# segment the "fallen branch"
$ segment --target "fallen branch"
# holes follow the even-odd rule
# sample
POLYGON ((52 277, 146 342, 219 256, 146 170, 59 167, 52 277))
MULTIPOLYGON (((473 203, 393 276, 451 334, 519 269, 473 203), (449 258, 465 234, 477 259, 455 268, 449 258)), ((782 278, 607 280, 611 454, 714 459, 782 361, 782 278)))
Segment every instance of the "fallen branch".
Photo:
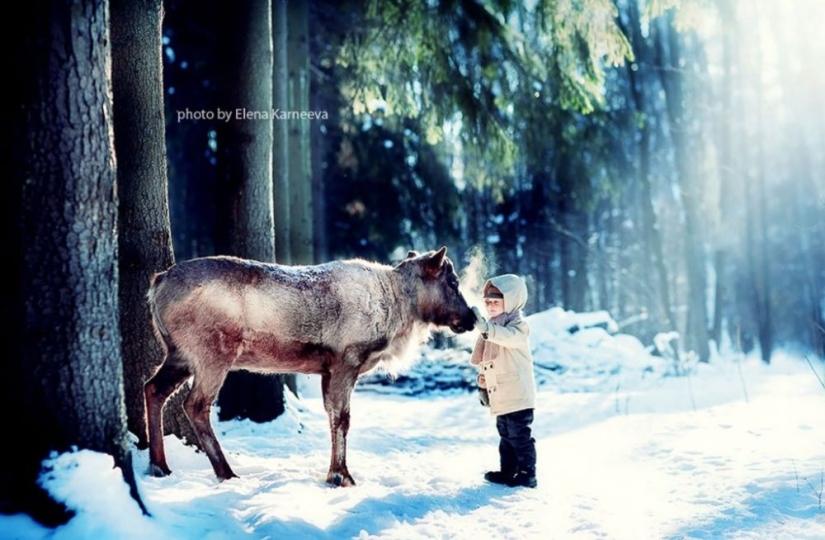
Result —
POLYGON ((742 358, 744 357, 744 353, 741 353, 742 350, 741 345, 741 338, 739 329, 737 326, 737 345, 740 351, 740 355, 737 355, 737 359, 736 363, 740 380, 743 390, 746 402, 749 403, 749 398, 745 381, 741 365, 742 363, 742 358))
POLYGON ((822 471, 820 478, 820 486, 819 490, 816 489, 810 480, 806 477, 804 478, 813 492, 818 498, 819 510, 822 511, 822 504, 823 488, 825 488, 825 471, 822 471))
POLYGON ((814 367, 807 355, 805 355, 805 358, 807 362, 811 369, 814 373, 821 386, 825 389, 825 384, 814 367))

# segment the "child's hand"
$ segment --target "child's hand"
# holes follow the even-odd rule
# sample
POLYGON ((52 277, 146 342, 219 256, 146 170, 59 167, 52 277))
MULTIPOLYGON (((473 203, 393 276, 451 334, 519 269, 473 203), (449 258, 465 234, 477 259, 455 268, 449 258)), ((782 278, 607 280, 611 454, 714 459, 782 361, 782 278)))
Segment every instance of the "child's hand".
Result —
POLYGON ((471 308, 474 313, 476 318, 476 327, 483 333, 487 333, 489 329, 489 324, 486 319, 482 316, 480 310, 474 306, 471 308))

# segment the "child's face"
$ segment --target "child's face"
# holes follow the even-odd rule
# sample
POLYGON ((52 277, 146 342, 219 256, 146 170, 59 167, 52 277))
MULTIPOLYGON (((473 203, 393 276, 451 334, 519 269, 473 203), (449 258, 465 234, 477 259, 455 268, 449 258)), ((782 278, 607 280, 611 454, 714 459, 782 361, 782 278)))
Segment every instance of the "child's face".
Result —
POLYGON ((490 318, 496 317, 504 312, 504 299, 499 299, 489 298, 485 300, 485 304, 488 314, 490 318))

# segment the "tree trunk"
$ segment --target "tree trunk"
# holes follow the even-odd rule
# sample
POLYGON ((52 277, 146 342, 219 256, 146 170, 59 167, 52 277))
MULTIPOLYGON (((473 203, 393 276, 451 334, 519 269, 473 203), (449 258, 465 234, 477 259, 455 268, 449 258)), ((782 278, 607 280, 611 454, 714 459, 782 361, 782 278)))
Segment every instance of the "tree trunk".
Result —
MULTIPOLYGON (((768 253, 768 220, 767 197, 764 156, 763 99, 761 80, 756 86, 755 92, 756 96, 756 164, 756 212, 753 217, 758 225, 759 240, 750 244, 750 250, 756 252, 753 269, 753 276, 754 298, 756 305, 758 335, 760 344, 761 359, 766 363, 770 363, 773 347, 772 292, 771 275, 768 253)), ((757 67, 762 65, 761 49, 756 47, 757 67)), ((754 4, 754 8, 758 11, 758 7, 754 4)), ((757 37, 759 32, 757 28, 757 37)))
POLYGON ((681 46, 681 37, 672 27, 672 20, 668 28, 660 29, 658 42, 660 55, 662 80, 665 89, 666 107, 673 141, 677 180, 680 190, 684 214, 685 229, 684 233, 685 263, 688 285, 688 317, 684 341, 688 350, 694 350, 701 361, 707 362, 710 356, 707 320, 705 261, 703 250, 699 216, 701 202, 701 194, 691 163, 691 149, 689 127, 684 105, 685 99, 684 67, 680 66, 681 46), (667 52, 664 47, 664 39, 667 39, 667 52))
MULTIPOLYGON (((309 152, 307 158, 310 167, 311 183, 311 195, 313 215, 312 223, 313 247, 313 262, 325 262, 329 260, 329 243, 327 235, 327 217, 328 213, 326 175, 329 168, 328 159, 330 155, 329 140, 330 126, 339 125, 341 121, 335 104, 337 100, 341 99, 340 84, 331 78, 325 78, 321 84, 314 84, 312 75, 308 74, 307 87, 309 110, 326 112, 329 117, 325 120, 317 120, 309 123, 309 152)), ((328 36, 321 35, 308 42, 308 55, 315 60, 322 54, 321 49, 327 46, 328 36)), ((316 11, 309 14, 311 28, 322 27, 321 15, 316 11)), ((318 79, 325 76, 321 74, 314 77, 318 79)))
POLYGON ((714 309, 711 336, 715 340, 718 351, 722 343, 725 327, 727 323, 729 337, 734 345, 739 346, 738 329, 732 327, 732 321, 739 319, 736 315, 736 288, 730 280, 736 253, 734 246, 741 243, 741 226, 738 226, 737 217, 734 211, 738 185, 741 181, 742 171, 734 150, 735 133, 745 134, 735 110, 735 100, 733 92, 737 82, 743 83, 737 76, 741 69, 736 59, 739 26, 734 0, 720 0, 719 7, 724 29, 722 36, 722 52, 721 107, 719 123, 719 145, 718 162, 719 166, 718 219, 714 258, 714 271, 716 279, 714 298, 714 309))
MULTIPOLYGON (((219 203, 223 217, 225 236, 221 244, 223 252, 241 257, 270 262, 275 261, 275 239, 272 190, 273 122, 271 118, 273 93, 272 14, 268 0, 248 0, 241 4, 223 5, 222 81, 223 108, 232 112, 230 120, 219 125, 218 141, 219 157, 219 182, 223 198, 219 203)), ((218 398, 220 419, 247 418, 260 422, 274 419, 284 412, 283 382, 280 376, 256 374, 245 372, 230 372, 218 398)))
POLYGON ((26 30, 20 41, 27 56, 12 60, 13 113, 10 173, 16 193, 13 261, 17 262, 16 304, 12 310, 13 354, 4 364, 2 409, 12 412, 8 433, 27 434, 4 446, 0 469, 0 505, 4 511, 23 511, 50 525, 67 518, 54 503, 40 506, 46 500, 34 483, 42 460, 51 451, 68 451, 75 447, 111 454, 144 513, 136 487, 128 444, 118 317, 117 196, 112 124, 108 3, 104 0, 22 6, 24 13, 17 26, 26 30))
MULTIPOLYGON (((313 245, 313 210, 310 156, 309 119, 290 119, 289 124, 289 147, 290 151, 289 170, 289 182, 291 234, 291 263, 301 265, 312 264, 314 260, 313 245)), ((307 111, 309 107, 309 84, 308 23, 309 1, 304 2, 289 2, 287 6, 288 16, 289 110, 295 112, 307 111)))
MULTIPOLYGON (((277 120, 286 124, 277 127, 289 154, 286 169, 278 180, 285 195, 279 207, 284 214, 280 221, 287 221, 288 225, 283 232, 286 244, 286 264, 306 265, 315 263, 314 243, 313 180, 312 176, 309 120, 277 120)), ((309 111, 309 1, 302 2, 288 2, 286 6, 277 5, 277 15, 282 22, 277 25, 278 43, 281 49, 277 64, 280 76, 284 82, 286 95, 278 95, 289 111, 309 111)), ((278 376, 292 392, 297 395, 297 379, 293 373, 278 376)))
POLYGON ((564 154, 560 159, 558 173, 561 178, 561 198, 559 202, 559 221, 562 229, 561 248, 561 274, 562 298, 565 309, 579 312, 584 311, 584 286, 587 276, 582 274, 586 271, 586 249, 582 245, 583 240, 586 236, 586 218, 578 208, 574 193, 573 184, 569 178, 574 174, 571 170, 571 159, 564 154))
MULTIPOLYGON (((151 277, 174 263, 170 229, 167 181, 161 47, 161 26, 163 11, 162 0, 145 0, 139 1, 113 0, 111 4, 112 70, 115 147, 118 158, 117 172, 119 204, 119 293, 127 424, 130 431, 138 436, 138 445, 147 446, 143 384, 163 360, 163 349, 152 330, 146 295, 151 277)), ((164 415, 165 431, 194 444, 198 441, 182 409, 185 390, 169 401, 164 415)))
MULTIPOLYGON (((275 118, 273 122, 273 188, 276 259, 280 264, 291 264, 291 235, 289 173, 290 169, 289 152, 289 121, 275 118)), ((272 23, 274 60, 273 65, 273 109, 287 111, 289 107, 288 53, 287 0, 274 0, 272 4, 272 23)))
POLYGON ((223 7, 221 42, 222 78, 219 82, 223 98, 220 108, 231 112, 229 120, 218 123, 219 192, 220 221, 223 225, 223 236, 219 251, 241 257, 271 262, 275 260, 272 179, 273 123, 269 116, 272 111, 272 44, 270 3, 265 0, 247 0, 241 4, 223 7))
MULTIPOLYGON (((821 138, 803 129, 793 129, 793 136, 786 140, 789 164, 787 181, 793 186, 789 214, 803 225, 794 227, 794 233, 801 249, 799 279, 803 286, 799 288, 798 296, 802 313, 792 315, 801 317, 797 327, 809 329, 804 341, 818 357, 825 358, 825 234, 821 234, 825 223, 822 210, 825 199, 825 175, 818 168, 811 149, 823 146, 821 138)), ((792 73, 788 64, 783 61, 780 74, 788 101, 806 106, 793 109, 789 124, 793 126, 804 125, 806 120, 803 116, 814 110, 824 111, 819 94, 821 90, 812 85, 800 84, 799 75, 792 73)), ((792 54, 804 55, 809 44, 804 38, 793 39, 783 31, 777 40, 780 59, 792 54)), ((810 35, 818 25, 816 18, 807 18, 801 36, 810 35)), ((781 28, 797 30, 798 26, 785 24, 781 28)), ((797 24, 802 21, 791 21, 797 24)))
POLYGON ((588 248, 586 242, 589 227, 587 214, 575 208, 569 210, 566 219, 569 229, 574 236, 568 241, 570 258, 569 267, 571 272, 568 276, 570 283, 570 299, 569 308, 577 312, 583 312, 588 310, 586 300, 588 285, 588 248))
POLYGON ((650 322, 654 332, 666 331, 675 329, 670 298, 668 273, 666 268, 661 231, 653 204, 653 193, 651 173, 651 120, 645 107, 645 79, 641 75, 648 76, 652 56, 649 43, 641 33, 639 12, 636 3, 631 3, 628 8, 631 20, 628 32, 636 59, 636 69, 627 69, 631 93, 636 111, 641 118, 638 164, 638 175, 640 190, 641 213, 644 233, 645 250, 649 266, 653 271, 651 288, 657 291, 654 301, 656 308, 654 312, 661 322, 650 322))

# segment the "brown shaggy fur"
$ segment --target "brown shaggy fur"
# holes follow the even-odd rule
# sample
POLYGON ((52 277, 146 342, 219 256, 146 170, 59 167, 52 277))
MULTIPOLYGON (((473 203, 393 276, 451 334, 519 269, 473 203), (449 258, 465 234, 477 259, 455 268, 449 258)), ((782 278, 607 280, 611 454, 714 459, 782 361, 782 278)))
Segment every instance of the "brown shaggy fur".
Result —
POLYGON ((227 462, 210 424, 209 412, 228 371, 238 369, 271 373, 308 373, 321 375, 324 405, 329 416, 332 442, 332 457, 326 481, 335 485, 354 485, 346 465, 346 438, 350 421, 350 399, 357 377, 381 365, 391 370, 393 363, 407 359, 428 336, 431 326, 447 326, 457 333, 472 330, 476 319, 458 289, 458 277, 444 249, 420 255, 411 251, 407 259, 393 267, 359 260, 337 261, 315 266, 289 267, 227 257, 209 257, 183 262, 154 277, 148 296, 155 330, 166 349, 166 360, 145 385, 148 434, 152 472, 158 475, 170 474, 163 446, 162 409, 169 396, 189 378, 193 377, 192 390, 183 405, 203 448, 220 480, 236 476, 227 462))

